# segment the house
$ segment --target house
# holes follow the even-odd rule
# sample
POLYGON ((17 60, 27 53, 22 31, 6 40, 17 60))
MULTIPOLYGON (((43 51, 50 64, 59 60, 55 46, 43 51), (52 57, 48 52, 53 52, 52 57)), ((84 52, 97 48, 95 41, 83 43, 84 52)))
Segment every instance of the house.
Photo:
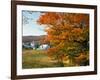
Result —
POLYGON ((35 43, 32 42, 34 41, 30 42, 24 42, 22 43, 22 47, 28 49, 35 49, 35 43))
POLYGON ((41 50, 46 50, 51 47, 47 44, 41 44, 38 49, 41 50))
MULTIPOLYGON (((44 38, 46 36, 23 36, 22 39, 22 47, 28 49, 38 49, 41 45, 39 44, 41 44, 40 40, 44 38)), ((43 47, 44 47, 44 46, 43 45, 43 47)), ((42 48, 41 47, 41 49, 42 49, 42 48)))

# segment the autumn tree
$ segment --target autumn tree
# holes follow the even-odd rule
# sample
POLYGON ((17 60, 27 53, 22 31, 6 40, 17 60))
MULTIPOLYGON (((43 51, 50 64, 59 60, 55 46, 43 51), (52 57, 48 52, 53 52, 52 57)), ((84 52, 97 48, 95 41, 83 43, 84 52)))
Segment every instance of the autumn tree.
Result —
POLYGON ((45 12, 47 13, 42 13, 42 14, 37 22, 41 25, 45 25, 46 27, 45 31, 47 32, 47 37, 46 35, 45 41, 49 43, 51 47, 47 51, 48 55, 52 56, 57 60, 60 65, 60 66, 64 66, 63 60, 65 56, 69 61, 69 62, 68 66, 83 65, 88 65, 89 63, 89 57, 88 59, 89 51, 89 16, 88 14, 72 13, 66 13, 50 12, 45 12))

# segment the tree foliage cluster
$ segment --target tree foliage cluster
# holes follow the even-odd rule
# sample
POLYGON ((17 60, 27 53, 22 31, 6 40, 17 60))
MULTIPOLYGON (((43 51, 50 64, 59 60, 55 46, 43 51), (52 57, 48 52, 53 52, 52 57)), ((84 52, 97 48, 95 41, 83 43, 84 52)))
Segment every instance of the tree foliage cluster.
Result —
POLYGON ((63 63, 64 59, 68 62, 67 65, 72 66, 78 66, 76 65, 80 66, 82 65, 84 66, 89 65, 89 16, 88 14, 74 13, 67 13, 49 12, 45 12, 47 13, 42 13, 42 14, 39 18, 37 22, 41 25, 46 25, 46 29, 45 30, 47 33, 47 35, 45 39, 45 42, 49 42, 47 43, 52 47, 48 49, 47 52, 48 55, 55 58, 57 61, 58 59, 58 63, 62 65, 60 66, 64 66, 64 61, 63 63), (69 59, 69 63, 68 61, 69 59))

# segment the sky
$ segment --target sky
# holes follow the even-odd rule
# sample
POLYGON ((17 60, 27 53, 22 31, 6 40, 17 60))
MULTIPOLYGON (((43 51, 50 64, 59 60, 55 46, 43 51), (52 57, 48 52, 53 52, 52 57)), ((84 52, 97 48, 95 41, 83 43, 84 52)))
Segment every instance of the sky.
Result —
POLYGON ((23 36, 35 36, 46 35, 46 32, 44 31, 45 27, 44 26, 37 23, 37 21, 42 13, 40 12, 31 11, 23 10, 22 13, 22 25, 23 29, 22 27, 23 32, 23 36))

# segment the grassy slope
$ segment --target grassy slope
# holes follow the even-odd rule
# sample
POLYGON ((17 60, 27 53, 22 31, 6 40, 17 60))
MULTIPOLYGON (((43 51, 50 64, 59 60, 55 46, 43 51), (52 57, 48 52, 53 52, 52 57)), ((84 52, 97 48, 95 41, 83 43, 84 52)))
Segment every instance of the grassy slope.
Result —
POLYGON ((60 66, 55 62, 54 62, 50 59, 51 58, 46 55, 48 54, 45 54, 45 51, 37 50, 23 50, 22 61, 22 67, 25 68, 38 68, 51 67, 55 67, 60 66))

